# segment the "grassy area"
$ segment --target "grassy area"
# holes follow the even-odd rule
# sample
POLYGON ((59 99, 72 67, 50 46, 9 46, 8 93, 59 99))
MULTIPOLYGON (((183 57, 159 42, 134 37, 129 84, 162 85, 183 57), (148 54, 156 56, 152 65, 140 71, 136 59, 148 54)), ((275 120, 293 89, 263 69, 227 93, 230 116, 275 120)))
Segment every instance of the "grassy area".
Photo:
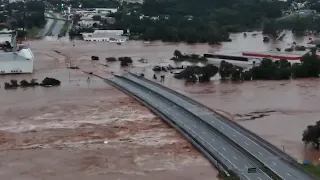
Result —
POLYGON ((70 24, 70 22, 66 21, 63 27, 60 31, 60 35, 65 36, 69 28, 70 24))
POLYGON ((301 165, 302 167, 303 168, 311 174, 315 175, 315 176, 320 178, 320 165, 301 165))
POLYGON ((38 36, 36 35, 40 32, 41 28, 35 27, 30 28, 32 29, 27 29, 27 36, 29 37, 33 37, 38 36))

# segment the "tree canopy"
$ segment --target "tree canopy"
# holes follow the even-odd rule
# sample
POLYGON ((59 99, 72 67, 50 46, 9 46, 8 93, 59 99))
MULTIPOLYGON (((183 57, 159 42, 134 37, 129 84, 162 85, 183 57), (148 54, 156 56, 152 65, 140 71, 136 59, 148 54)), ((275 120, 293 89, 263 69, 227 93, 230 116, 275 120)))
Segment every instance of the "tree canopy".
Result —
MULTIPOLYGON (((288 60, 284 59, 276 61, 269 59, 263 59, 260 64, 255 66, 248 70, 245 70, 242 68, 232 64, 225 61, 221 61, 218 71, 211 76, 214 76, 218 72, 220 74, 221 80, 247 81, 252 80, 288 80, 292 78, 300 78, 319 77, 320 73, 320 60, 313 49, 312 51, 304 55, 301 59, 301 63, 296 63, 292 65, 288 60)), ((186 55, 175 49, 173 60, 180 60, 192 62, 196 63, 199 62, 206 62, 202 57, 195 55, 186 55)), ((203 74, 203 69, 194 67, 186 70, 183 74, 174 77, 179 78, 183 77, 186 79, 190 78, 194 80, 197 77, 193 74, 203 74)), ((211 79, 209 78, 202 79, 203 81, 211 79)))
POLYGON ((315 125, 309 125, 305 130, 302 135, 302 140, 305 144, 306 145, 310 144, 314 147, 318 149, 319 149, 320 145, 320 121, 317 121, 315 125))
POLYGON ((115 18, 116 22, 111 24, 106 24, 104 28, 111 29, 130 29, 131 39, 156 40, 169 41, 173 42, 184 41, 189 43, 202 42, 207 42, 213 44, 223 41, 230 41, 229 37, 229 33, 255 29, 260 28, 264 19, 273 19, 282 16, 282 10, 288 8, 288 3, 274 0, 269 1, 251 0, 240 1, 238 0, 169 0, 145 0, 143 4, 133 3, 123 3, 119 5, 118 12, 107 16, 115 18))
POLYGON ((0 22, 4 22, 5 23, 9 22, 9 26, 13 29, 18 28, 23 28, 42 27, 45 23, 45 19, 44 15, 45 7, 43 2, 41 1, 29 1, 23 2, 19 1, 21 2, 15 2, 5 5, 3 9, 5 13, 0 14, 0 22))

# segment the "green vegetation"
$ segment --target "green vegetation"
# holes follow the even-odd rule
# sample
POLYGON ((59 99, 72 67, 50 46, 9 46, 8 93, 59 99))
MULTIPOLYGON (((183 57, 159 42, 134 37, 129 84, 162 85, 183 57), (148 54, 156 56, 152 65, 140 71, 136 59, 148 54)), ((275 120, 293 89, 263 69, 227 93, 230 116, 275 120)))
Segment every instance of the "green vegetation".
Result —
POLYGON ((260 65, 256 66, 249 70, 243 71, 243 69, 226 62, 221 62, 219 74, 220 73, 222 79, 245 80, 287 80, 291 78, 298 78, 319 77, 320 71, 320 58, 316 55, 314 50, 306 54, 301 58, 301 63, 297 63, 292 65, 285 59, 278 61, 273 61, 269 59, 263 59, 260 65))
POLYGON ((60 35, 59 33, 60 36, 65 36, 69 28, 70 24, 70 22, 68 21, 66 21, 63 27, 60 31, 60 35))
POLYGON ((20 81, 20 85, 17 80, 10 80, 10 82, 5 82, 4 84, 4 88, 7 89, 15 89, 19 87, 24 87, 22 88, 28 87, 43 86, 47 87, 54 86, 58 86, 62 83, 60 81, 54 78, 51 78, 47 77, 41 81, 43 82, 41 83, 39 83, 35 80, 37 79, 33 79, 29 82, 26 80, 24 80, 20 81))
POLYGON ((307 146, 309 144, 313 146, 314 147, 319 150, 320 146, 319 137, 320 139, 320 121, 317 121, 315 125, 309 125, 305 130, 302 135, 302 140, 305 144, 307 146))
POLYGON ((302 167, 303 168, 311 174, 315 175, 315 176, 320 178, 320 165, 301 165, 302 167))
MULTIPOLYGON (((242 68, 234 65, 225 61, 221 61, 219 69, 212 65, 207 65, 203 67, 193 66, 187 67, 185 70, 174 76, 179 79, 184 79, 195 82, 198 81, 202 82, 209 81, 211 77, 218 73, 220 74, 221 80, 247 81, 252 80, 288 80, 292 78, 306 78, 311 77, 318 78, 320 73, 320 60, 313 49, 312 51, 304 55, 301 60, 301 63, 296 63, 292 65, 285 59, 277 61, 273 61, 270 59, 263 59, 260 64, 255 66, 249 70, 245 70, 242 68)), ((175 51, 175 59, 181 60, 182 55, 180 51, 175 51)), ((191 56, 187 56, 188 58, 191 56)), ((320 132, 319 137, 320 139, 320 132)))
POLYGON ((3 23, 9 22, 8 25, 11 29, 20 28, 24 28, 31 29, 35 27, 41 28, 46 21, 45 22, 44 11, 45 11, 44 4, 42 1, 30 1, 24 2, 18 1, 20 2, 14 2, 0 7, 0 9, 6 11, 0 15, 0 22, 5 22, 3 23))
POLYGON ((41 29, 37 27, 32 27, 31 29, 27 29, 27 35, 30 37, 34 37, 39 33, 41 29))
MULTIPOLYGON (((114 18, 115 22, 110 23, 104 22, 100 28, 105 29, 119 29, 130 30, 130 37, 136 39, 141 39, 150 41, 157 40, 172 42, 184 41, 190 43, 194 43, 198 42, 205 43, 216 44, 223 41, 230 41, 229 36, 229 32, 237 32, 246 30, 259 29, 264 19, 274 19, 282 16, 282 10, 288 8, 288 3, 277 1, 257 1, 259 0, 246 1, 228 0, 230 1, 218 0, 213 1, 209 0, 191 0, 187 1, 183 0, 146 0, 143 4, 133 3, 127 3, 123 2, 119 7, 119 12, 107 16, 110 18, 114 18)), ((90 3, 95 3, 99 1, 93 1, 90 3)), ((70 31, 71 35, 75 32, 70 31)))
POLYGON ((263 29, 263 33, 268 34, 275 36, 276 36, 282 31, 286 29, 292 30, 295 34, 299 35, 303 35, 312 33, 316 34, 320 33, 320 16, 314 15, 310 15, 308 16, 294 16, 290 18, 281 19, 277 20, 267 20, 264 22, 263 29))
POLYGON ((180 51, 176 50, 174 52, 174 57, 171 58, 171 60, 176 61, 188 61, 194 63, 203 62, 207 62, 207 59, 205 57, 195 54, 182 54, 180 51))
POLYGON ((210 78, 214 76, 218 73, 219 69, 219 68, 211 64, 209 64, 207 65, 202 67, 196 66, 189 66, 178 74, 174 75, 175 78, 180 79, 184 79, 190 82, 198 82, 196 81, 202 82, 206 82, 210 81, 210 78))
POLYGON ((6 4, 3 0, 0 4, 1 5, 0 10, 2 12, 0 15, 0 22, 2 25, 0 29, 6 28, 13 29, 20 29, 18 32, 18 38, 23 38, 27 36, 27 35, 32 36, 36 35, 46 22, 44 15, 44 3, 41 1, 14 2, 12 3, 6 4))

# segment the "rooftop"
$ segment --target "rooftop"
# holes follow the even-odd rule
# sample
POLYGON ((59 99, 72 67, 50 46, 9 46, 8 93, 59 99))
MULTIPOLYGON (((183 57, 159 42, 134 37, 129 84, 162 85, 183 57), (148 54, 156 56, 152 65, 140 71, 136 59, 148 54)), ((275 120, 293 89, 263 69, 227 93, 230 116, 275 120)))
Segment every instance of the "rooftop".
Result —
POLYGON ((8 52, 6 53, 0 53, 0 62, 5 62, 20 61, 24 61, 28 60, 28 59, 22 56, 15 54, 12 52, 8 52))
POLYGON ((116 35, 115 33, 91 33, 87 34, 83 33, 83 37, 86 38, 113 38, 117 39, 122 38, 120 39, 125 39, 128 37, 116 35))
POLYGON ((300 57, 309 52, 307 51, 302 51, 286 52, 270 51, 246 51, 242 53, 256 54, 267 55, 276 56, 280 56, 295 57, 300 57))

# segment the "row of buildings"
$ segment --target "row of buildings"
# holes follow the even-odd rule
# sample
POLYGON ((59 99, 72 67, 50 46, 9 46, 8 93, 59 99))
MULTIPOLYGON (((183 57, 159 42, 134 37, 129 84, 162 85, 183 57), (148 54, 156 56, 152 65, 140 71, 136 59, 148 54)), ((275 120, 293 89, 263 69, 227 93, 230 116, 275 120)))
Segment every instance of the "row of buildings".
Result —
POLYGON ((96 30, 92 33, 82 33, 83 40, 86 41, 98 41, 115 42, 120 43, 125 42, 129 39, 128 38, 127 36, 124 36, 124 31, 122 30, 96 30))
MULTIPOLYGON (((102 21, 103 22, 108 22, 108 24, 112 24, 112 20, 116 21, 114 19, 114 18, 107 16, 111 13, 115 13, 118 12, 118 8, 88 8, 84 9, 74 8, 69 10, 71 15, 78 15, 80 16, 80 20, 78 22, 78 27, 87 28, 91 28, 95 29, 98 26, 103 25, 102 21), (99 16, 99 18, 95 18, 94 16, 99 16)), ((98 41, 113 42, 120 43, 124 42, 128 40, 128 37, 124 35, 124 30, 96 30, 92 33, 82 33, 83 40, 86 41, 98 41)), ((127 33, 129 33, 128 30, 127 33)))

